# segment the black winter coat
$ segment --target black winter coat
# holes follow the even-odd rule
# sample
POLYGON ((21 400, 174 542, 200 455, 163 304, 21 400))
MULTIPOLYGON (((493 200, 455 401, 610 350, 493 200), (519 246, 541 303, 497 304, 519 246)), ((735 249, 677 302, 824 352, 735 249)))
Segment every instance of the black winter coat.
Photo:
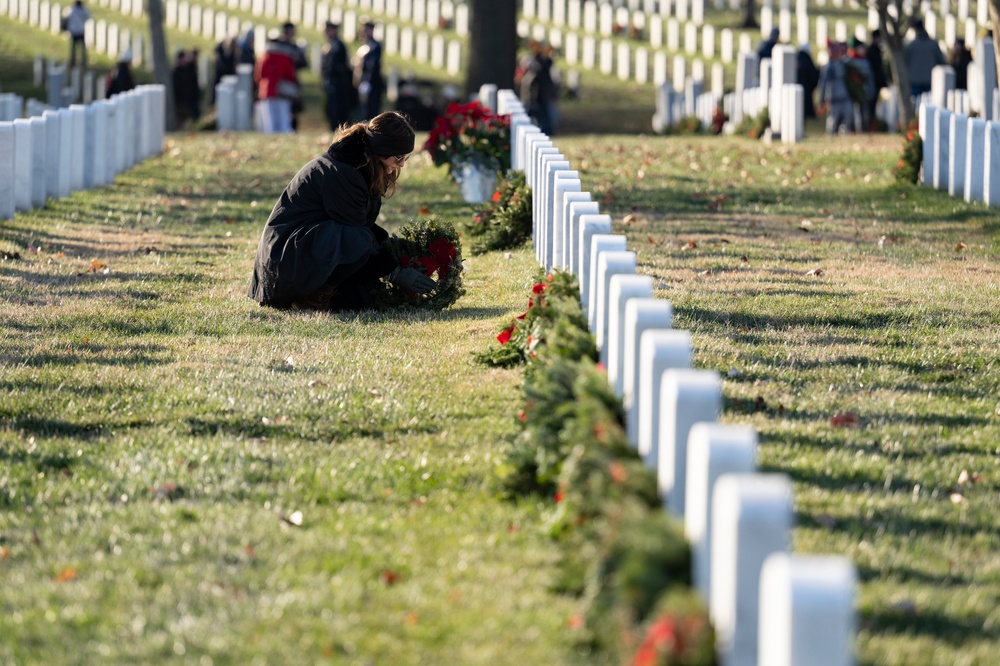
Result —
POLYGON ((362 138, 356 135, 344 141, 335 142, 326 153, 311 160, 291 179, 272 210, 260 240, 247 296, 264 305, 284 307, 296 299, 310 295, 326 283, 337 267, 364 264, 378 249, 389 234, 375 223, 381 207, 381 197, 370 195, 367 179, 357 168, 363 161, 362 138))

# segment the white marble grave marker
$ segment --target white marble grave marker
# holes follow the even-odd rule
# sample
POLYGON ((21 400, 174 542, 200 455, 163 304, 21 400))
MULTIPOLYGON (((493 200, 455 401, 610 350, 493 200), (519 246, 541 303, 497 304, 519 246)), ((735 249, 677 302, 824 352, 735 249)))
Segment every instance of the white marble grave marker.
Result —
POLYGON ((31 202, 34 208, 44 207, 47 199, 47 165, 48 153, 46 141, 47 137, 47 120, 43 116, 32 116, 30 120, 32 148, 31 202))
POLYGON ((662 375, 669 369, 687 369, 691 367, 692 347, 691 334, 687 331, 647 329, 639 337, 639 352, 638 389, 632 401, 637 402, 638 433, 636 442, 638 452, 649 468, 658 471, 659 446, 657 440, 660 430, 662 375))
POLYGON ((965 186, 966 154, 968 125, 969 117, 956 113, 950 116, 950 123, 949 132, 951 139, 951 148, 948 158, 948 189, 949 195, 956 197, 964 196, 965 186))
POLYGON ((790 548, 790 531, 792 527, 792 484, 786 476, 774 474, 725 474, 718 479, 713 490, 712 507, 710 615, 716 630, 717 648, 721 663, 727 666, 757 666, 758 650, 760 572, 766 558, 774 552, 787 552, 790 548))
POLYGON ((660 417, 658 441, 658 485, 668 511, 683 521, 685 514, 688 436, 691 426, 698 422, 715 422, 721 414, 722 408, 721 379, 717 372, 707 370, 673 369, 663 373, 661 380, 660 403, 660 417))
MULTIPOLYGON (((610 324, 610 290, 612 277, 616 275, 634 275, 637 264, 636 254, 631 251, 605 251, 595 255, 597 265, 592 267, 596 272, 596 304, 595 325, 590 329, 595 333, 596 343, 599 352, 607 348, 610 324)), ((606 358, 606 354, 602 353, 601 358, 606 358)))
MULTIPOLYGON (((584 313, 589 313, 590 291, 591 284, 590 275, 590 259, 595 238, 611 237, 611 219, 609 215, 589 214, 584 214, 580 216, 579 240, 579 257, 578 261, 579 269, 578 275, 581 294, 581 306, 584 313)), ((620 249, 624 249, 624 245, 620 245, 620 249)))
POLYGON ((578 250, 579 228, 579 216, 583 214, 582 209, 594 213, 598 212, 597 205, 592 199, 589 192, 571 191, 563 192, 561 205, 562 249, 563 264, 562 268, 576 274, 573 268, 576 262, 576 254, 578 250), (574 217, 574 206, 584 206, 588 204, 594 204, 591 208, 579 209, 574 217))
POLYGON ((943 108, 934 108, 932 118, 935 127, 934 132, 933 159, 935 163, 933 169, 933 186, 937 189, 947 190, 949 186, 948 181, 951 146, 950 123, 951 112, 943 108))
POLYGON ((972 118, 968 122, 966 149, 966 167, 964 199, 968 202, 984 200, 984 169, 986 130, 986 121, 978 118, 972 118))
POLYGON ((13 122, 13 194, 15 210, 26 212, 32 210, 32 183, 34 154, 32 144, 32 134, 30 120, 25 118, 15 118, 13 122))
POLYGON ((0 122, 0 219, 9 219, 14 217, 16 211, 14 190, 15 186, 15 150, 14 127, 13 122, 0 122))
MULTIPOLYGON (((599 212, 599 203, 589 200, 589 193, 582 193, 578 195, 587 195, 587 200, 567 200, 569 224, 570 258, 569 271, 580 278, 582 274, 581 249, 583 220, 583 216, 597 216, 599 212)), ((610 233, 610 217, 608 217, 608 226, 606 231, 601 231, 596 233, 610 233)), ((581 279, 581 288, 583 283, 581 279)))
POLYGON ((754 471, 758 438, 755 430, 749 427, 700 422, 693 425, 689 431, 687 460, 685 515, 684 521, 685 535, 691 546, 692 556, 692 583, 704 599, 710 599, 711 525, 711 499, 715 483, 723 474, 750 473, 754 471))
POLYGON ((578 170, 563 170, 557 174, 553 184, 553 192, 550 204, 549 217, 552 222, 551 235, 550 233, 551 243, 547 248, 549 259, 548 268, 566 268, 568 264, 566 237, 567 230, 564 216, 565 208, 565 198, 568 193, 581 193, 581 183, 578 170))
POLYGON ((599 288, 601 257, 605 252, 623 252, 627 250, 625 237, 621 235, 595 235, 591 237, 589 248, 590 253, 586 260, 588 265, 587 278, 589 285, 587 291, 588 295, 587 308, 588 327, 591 332, 596 334, 598 305, 600 298, 599 288))
POLYGON ((616 394, 622 398, 628 439, 634 447, 638 448, 638 391, 640 367, 640 337, 648 329, 670 329, 672 325, 673 310, 670 301, 651 298, 634 298, 626 301, 624 310, 623 349, 623 361, 621 371, 617 373, 613 387, 616 394))
POLYGON ((854 605, 857 576, 853 562, 845 557, 791 555, 787 553, 774 553, 765 560, 760 574, 759 639, 759 655, 757 664, 771 666, 796 666, 803 663, 812 666, 853 666, 856 623, 854 605))
POLYGON ((983 182, 984 194, 983 202, 992 207, 1000 207, 1000 123, 990 121, 986 123, 985 134, 983 182))
MULTIPOLYGON (((625 356, 625 307, 630 300, 652 298, 654 291, 653 280, 650 276, 631 274, 620 274, 612 277, 610 283, 610 292, 608 312, 608 333, 604 347, 600 351, 600 357, 607 370, 609 384, 613 387, 622 385, 623 379, 623 368, 625 356)), ((616 390, 617 395, 622 394, 616 390)))

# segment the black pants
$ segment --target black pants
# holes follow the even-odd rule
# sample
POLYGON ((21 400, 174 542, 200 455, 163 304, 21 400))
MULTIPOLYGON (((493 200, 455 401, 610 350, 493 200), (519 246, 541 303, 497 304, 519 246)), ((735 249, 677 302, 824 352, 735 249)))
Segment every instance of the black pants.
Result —
POLYGON ((325 283, 324 288, 332 292, 329 308, 333 310, 357 310, 370 309, 375 305, 371 293, 377 286, 380 278, 387 275, 397 266, 397 262, 388 252, 377 251, 364 260, 355 263, 338 266, 325 283))

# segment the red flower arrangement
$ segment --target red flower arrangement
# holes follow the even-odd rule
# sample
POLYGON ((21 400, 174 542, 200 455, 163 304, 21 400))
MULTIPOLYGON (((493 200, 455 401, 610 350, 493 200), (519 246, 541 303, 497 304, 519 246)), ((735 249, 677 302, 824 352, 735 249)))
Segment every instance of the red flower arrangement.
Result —
POLYGON ((430 155, 436 166, 448 165, 450 175, 456 165, 465 161, 477 161, 494 166, 498 170, 506 171, 510 166, 510 136, 509 115, 498 116, 477 101, 466 104, 451 103, 444 114, 437 118, 423 147, 430 155))

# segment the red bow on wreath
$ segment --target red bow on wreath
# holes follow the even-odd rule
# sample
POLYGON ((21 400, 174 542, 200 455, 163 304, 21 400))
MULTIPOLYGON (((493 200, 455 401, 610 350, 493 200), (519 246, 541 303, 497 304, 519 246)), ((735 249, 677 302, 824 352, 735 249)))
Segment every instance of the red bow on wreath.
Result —
POLYGON ((443 237, 428 245, 429 256, 415 258, 405 257, 400 258, 400 264, 405 267, 412 265, 419 265, 427 276, 431 276, 436 271, 440 280, 449 274, 451 268, 451 264, 457 257, 455 246, 443 237))

